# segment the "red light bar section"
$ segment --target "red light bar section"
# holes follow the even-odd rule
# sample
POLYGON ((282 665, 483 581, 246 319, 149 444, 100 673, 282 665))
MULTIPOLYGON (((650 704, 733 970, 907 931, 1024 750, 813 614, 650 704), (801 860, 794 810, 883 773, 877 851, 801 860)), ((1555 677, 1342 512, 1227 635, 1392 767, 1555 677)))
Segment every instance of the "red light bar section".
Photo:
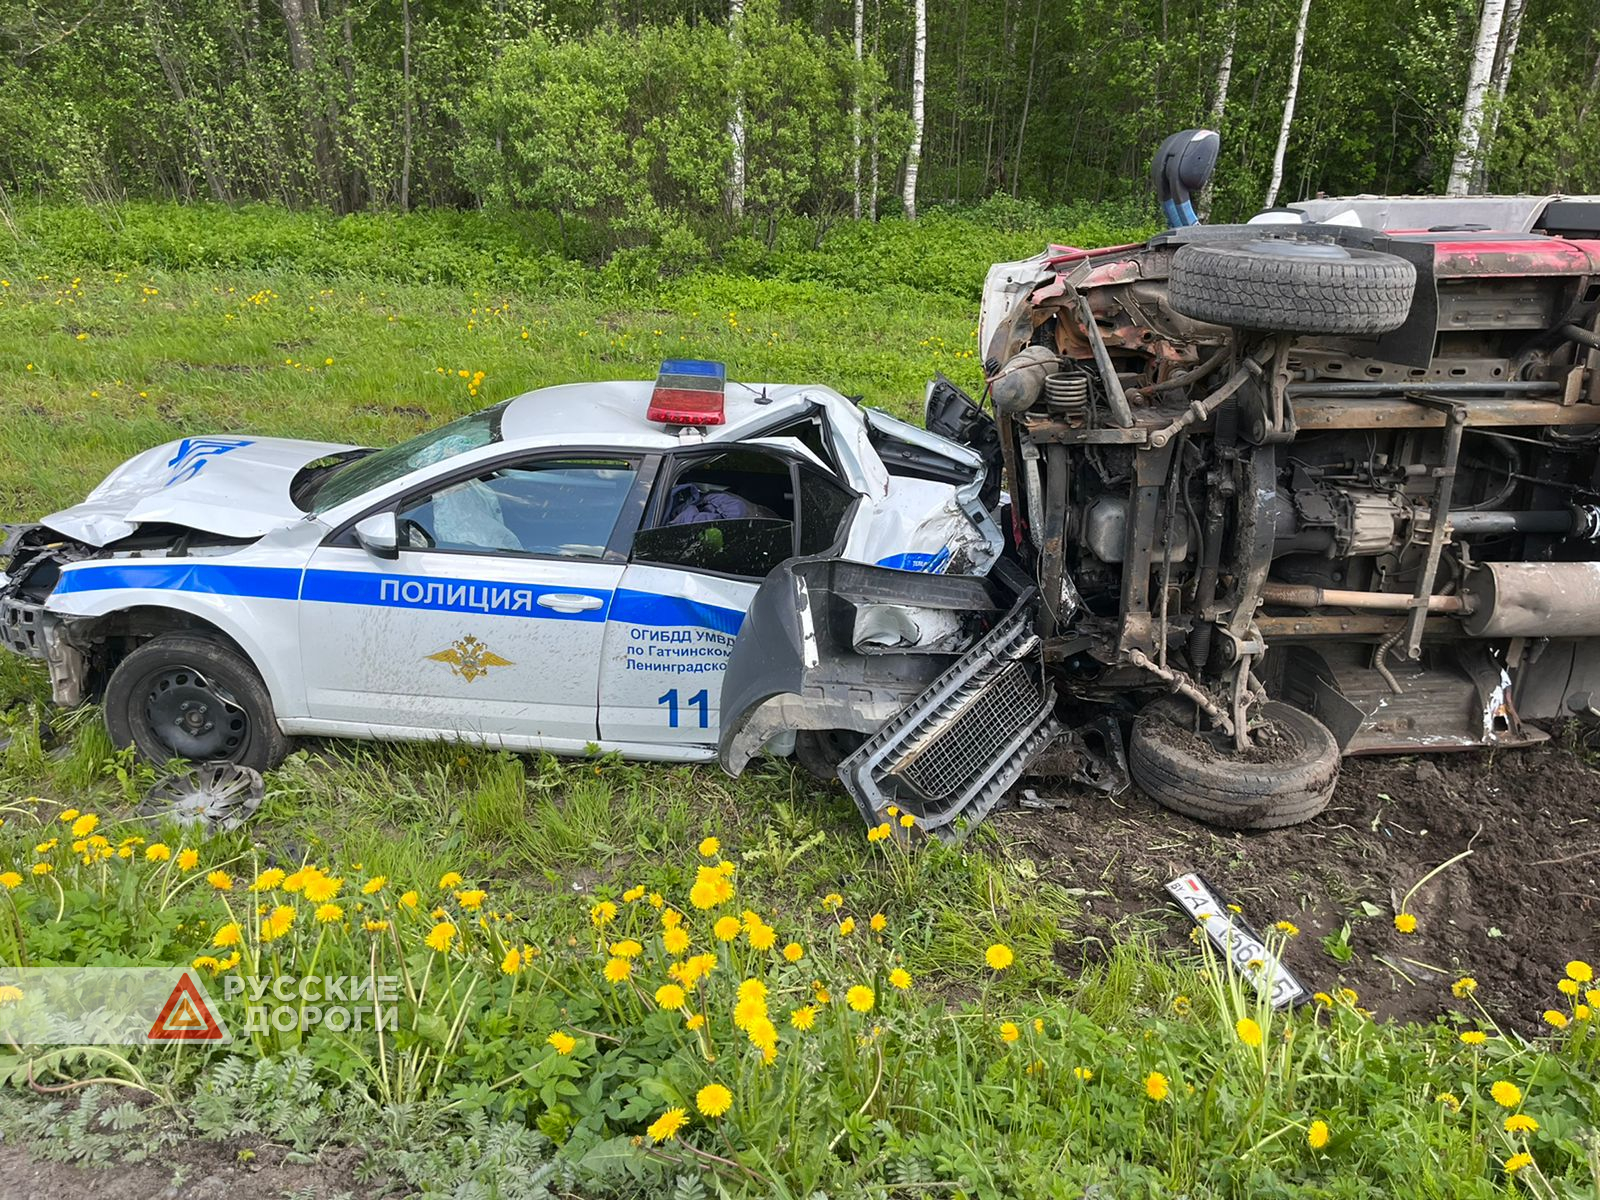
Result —
POLYGON ((660 368, 647 414, 647 420, 673 425, 717 425, 725 422, 724 399, 726 373, 723 363, 701 360, 679 359, 664 361, 660 368))

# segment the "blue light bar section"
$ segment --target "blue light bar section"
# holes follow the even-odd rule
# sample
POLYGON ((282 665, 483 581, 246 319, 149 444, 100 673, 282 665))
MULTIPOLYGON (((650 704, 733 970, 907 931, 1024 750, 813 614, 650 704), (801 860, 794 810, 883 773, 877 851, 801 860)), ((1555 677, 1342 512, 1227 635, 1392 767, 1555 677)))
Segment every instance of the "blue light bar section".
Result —
POLYGON ((719 386, 725 382, 726 376, 725 364, 709 360, 687 359, 669 359, 662 362, 659 371, 659 375, 690 375, 716 381, 719 386))

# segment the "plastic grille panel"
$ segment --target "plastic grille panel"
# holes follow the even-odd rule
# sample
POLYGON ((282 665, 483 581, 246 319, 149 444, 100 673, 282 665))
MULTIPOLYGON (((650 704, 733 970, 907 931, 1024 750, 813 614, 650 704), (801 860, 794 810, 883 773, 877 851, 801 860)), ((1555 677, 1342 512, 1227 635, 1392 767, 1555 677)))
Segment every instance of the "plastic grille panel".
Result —
POLYGON ((925 742, 908 750, 890 771, 929 802, 941 802, 959 794, 997 758, 1002 757, 1022 726, 1035 719, 1044 698, 1025 662, 1013 661, 973 695, 963 711, 948 724, 935 730, 925 742))

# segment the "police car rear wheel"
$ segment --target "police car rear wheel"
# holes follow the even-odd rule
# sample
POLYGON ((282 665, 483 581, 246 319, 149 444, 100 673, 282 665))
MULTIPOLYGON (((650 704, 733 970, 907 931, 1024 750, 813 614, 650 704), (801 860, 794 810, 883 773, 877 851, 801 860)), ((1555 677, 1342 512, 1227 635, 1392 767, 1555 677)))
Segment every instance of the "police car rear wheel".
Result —
POLYGON ((222 642, 199 634, 164 634, 142 644, 119 663, 108 682, 105 699, 106 726, 118 747, 133 746, 143 758, 157 763, 180 757, 195 762, 226 761, 263 771, 279 764, 288 752, 288 740, 279 729, 266 687, 250 663, 222 642))

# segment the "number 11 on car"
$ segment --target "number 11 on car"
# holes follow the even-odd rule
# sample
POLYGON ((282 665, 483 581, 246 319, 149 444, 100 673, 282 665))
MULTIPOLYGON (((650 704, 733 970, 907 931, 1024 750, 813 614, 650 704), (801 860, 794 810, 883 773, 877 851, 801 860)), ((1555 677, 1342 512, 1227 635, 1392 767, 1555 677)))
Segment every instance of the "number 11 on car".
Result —
MULTIPOLYGON (((678 689, 673 688, 659 698, 657 703, 667 707, 669 728, 679 728, 679 702, 678 689)), ((698 707, 699 713, 698 727, 704 729, 709 727, 709 699, 707 690, 703 689, 687 699, 688 707, 698 707)))

